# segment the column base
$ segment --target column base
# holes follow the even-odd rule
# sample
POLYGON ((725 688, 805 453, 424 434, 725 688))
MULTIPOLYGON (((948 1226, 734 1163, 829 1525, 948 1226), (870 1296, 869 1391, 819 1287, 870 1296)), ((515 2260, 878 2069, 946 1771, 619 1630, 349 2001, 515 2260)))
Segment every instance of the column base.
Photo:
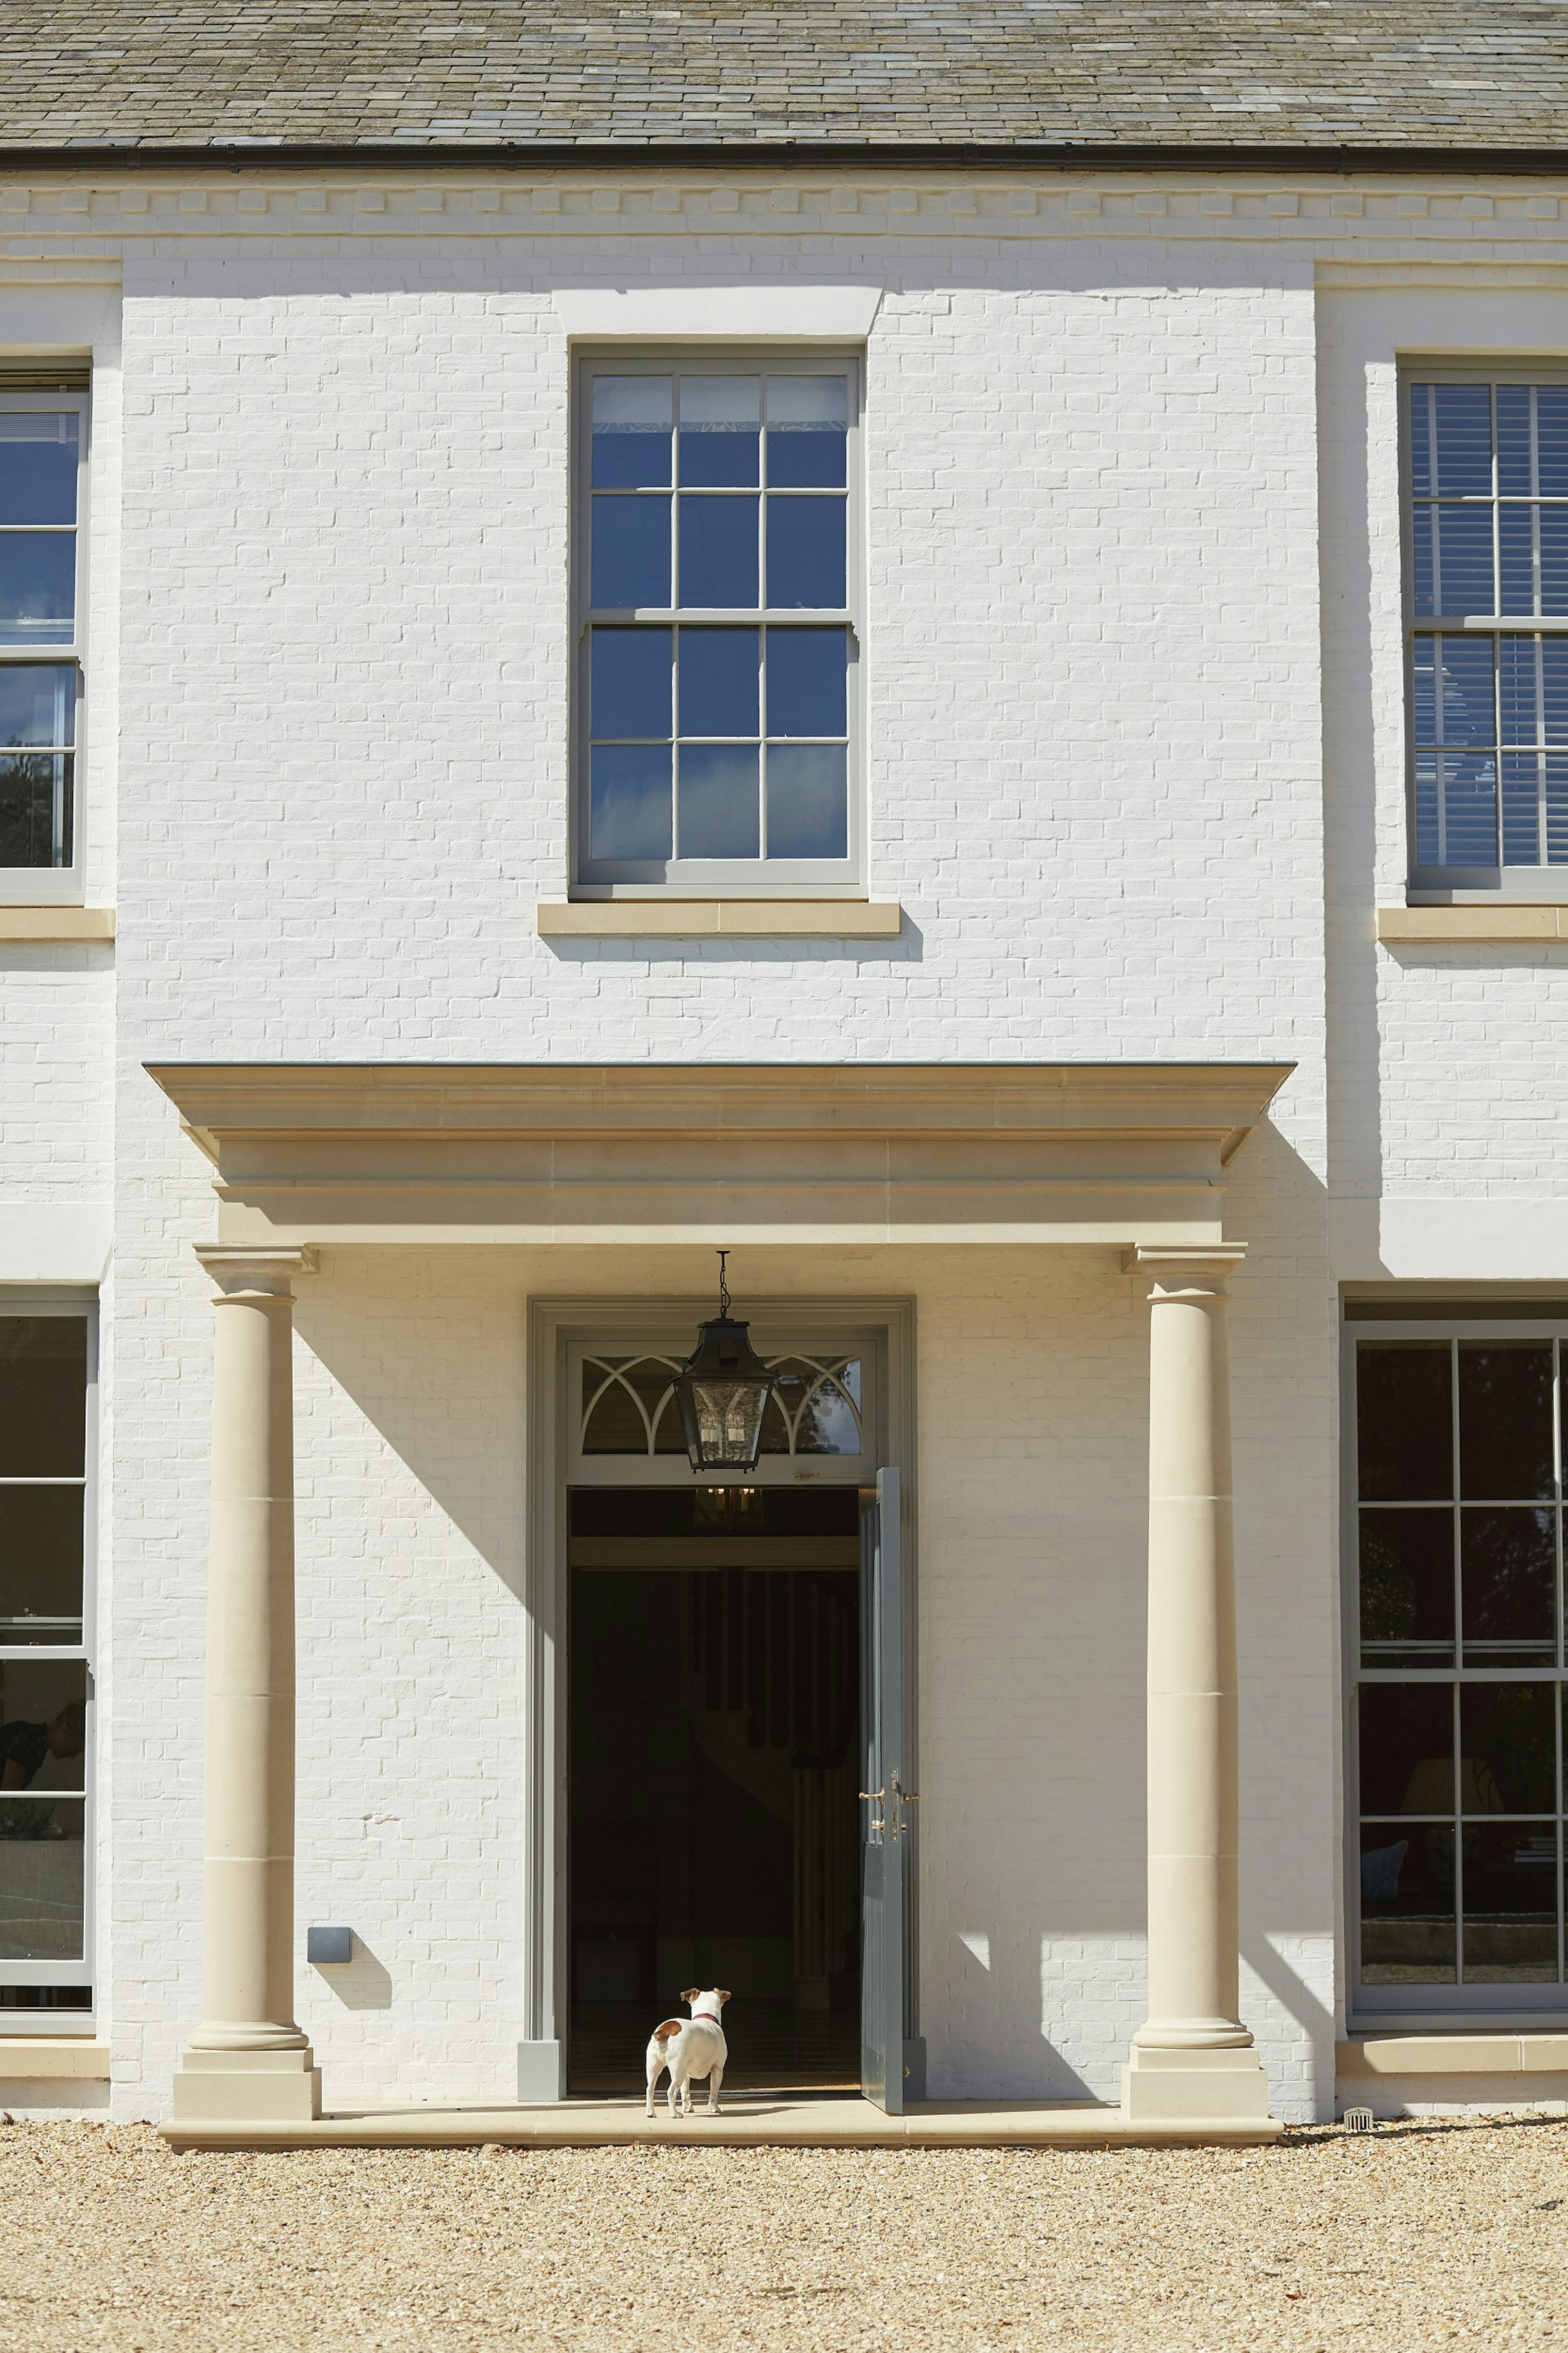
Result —
POLYGON ((321 2115, 321 2076, 309 2047, 271 2051, 226 2051, 187 2050, 174 2077, 173 2120, 177 2123, 218 2122, 299 2123, 317 2120, 321 2115))
POLYGON ((1255 2047, 1211 2049, 1152 2049, 1135 2046, 1131 2063, 1122 2070, 1122 2107, 1130 2123, 1168 2124, 1249 2123, 1269 2121, 1269 2086, 1255 2047))

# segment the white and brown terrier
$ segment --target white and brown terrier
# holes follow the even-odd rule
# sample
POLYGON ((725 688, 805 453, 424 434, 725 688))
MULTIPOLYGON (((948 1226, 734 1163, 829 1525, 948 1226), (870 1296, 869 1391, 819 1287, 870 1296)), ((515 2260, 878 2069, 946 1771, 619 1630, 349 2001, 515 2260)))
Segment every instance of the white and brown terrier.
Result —
POLYGON ((731 1997, 727 1989, 686 1989, 680 1996, 691 2008, 689 2020, 668 2020, 657 2026, 647 2048, 647 2116, 654 2116, 654 2090, 662 2071, 669 2069, 668 2104, 672 2120, 690 2112, 690 2081, 707 2076, 709 2084, 708 2114, 720 2114, 719 2093, 727 2059, 727 2044, 720 2021, 721 2009, 731 1997))

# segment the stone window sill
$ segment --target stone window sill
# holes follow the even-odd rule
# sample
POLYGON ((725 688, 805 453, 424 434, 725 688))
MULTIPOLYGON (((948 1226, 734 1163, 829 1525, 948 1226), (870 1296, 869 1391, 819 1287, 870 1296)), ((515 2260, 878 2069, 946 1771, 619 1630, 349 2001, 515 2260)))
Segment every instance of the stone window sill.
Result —
POLYGON ((110 2081, 110 2055, 108 2044, 85 2037, 47 2037, 0 2034, 0 2081, 15 2081, 38 2079, 110 2081))
POLYGON ((899 935, 902 913, 899 902, 723 900, 659 901, 541 902, 537 905, 538 932, 545 938, 767 937, 890 938, 899 935))
POLYGON ((1377 936, 1381 943, 1393 945, 1479 944, 1537 944, 1568 940, 1568 904, 1521 903, 1495 906, 1382 907, 1377 910, 1377 936))
POLYGON ((1562 2033, 1415 2033, 1352 2040, 1336 2044, 1338 2075, 1529 2074, 1568 2070, 1568 2031, 1562 2033))
POLYGON ((115 937, 115 910, 110 907, 98 907, 0 904, 0 943, 110 943, 115 937))

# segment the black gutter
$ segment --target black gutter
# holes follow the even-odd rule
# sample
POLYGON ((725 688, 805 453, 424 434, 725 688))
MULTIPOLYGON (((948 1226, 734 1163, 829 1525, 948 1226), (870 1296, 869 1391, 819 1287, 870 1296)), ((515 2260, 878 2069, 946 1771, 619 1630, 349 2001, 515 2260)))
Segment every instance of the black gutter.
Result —
POLYGON ((889 172, 1237 172, 1568 177, 1568 149, 1392 146, 1152 144, 1072 142, 920 143, 889 139, 886 144, 861 140, 725 142, 681 142, 605 140, 563 142, 377 142, 314 144, 258 139, 239 143, 121 144, 83 141, 64 146, 0 146, 0 174, 107 170, 132 172, 386 170, 581 171, 823 172, 868 168, 889 172))

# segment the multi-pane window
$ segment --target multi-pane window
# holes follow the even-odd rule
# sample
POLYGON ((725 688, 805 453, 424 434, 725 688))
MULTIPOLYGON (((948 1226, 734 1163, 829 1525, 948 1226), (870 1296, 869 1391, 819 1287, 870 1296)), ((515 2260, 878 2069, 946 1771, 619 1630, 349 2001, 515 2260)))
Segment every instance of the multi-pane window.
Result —
POLYGON ((90 1692, 88 1663, 85 1578, 90 1484, 89 1411, 91 1335, 84 1310, 0 1314, 0 2023, 25 2024, 43 2011, 90 2009, 90 1962, 88 1948, 88 1846, 90 1692))
POLYGON ((79 652, 79 523, 84 402, 6 393, 0 396, 0 869, 65 870, 75 865, 74 777, 79 652))
POLYGON ((584 752, 579 880, 621 885, 840 883, 851 879, 855 853, 852 759, 854 560, 849 489, 855 375, 848 366, 597 366, 584 373, 587 475, 581 566, 586 581, 580 727, 584 752))
POLYGON ((1480 887, 1496 886, 1502 869, 1542 870, 1568 864, 1568 383, 1438 378, 1407 385, 1411 536, 1411 678, 1416 869, 1480 887))
POLYGON ((1552 2009, 1568 2005, 1563 1933, 1563 1363, 1568 1319, 1561 1333, 1520 1323, 1435 1331, 1429 1324, 1354 1325, 1356 1570, 1352 1776, 1357 1822, 1361 2009, 1552 2009))

